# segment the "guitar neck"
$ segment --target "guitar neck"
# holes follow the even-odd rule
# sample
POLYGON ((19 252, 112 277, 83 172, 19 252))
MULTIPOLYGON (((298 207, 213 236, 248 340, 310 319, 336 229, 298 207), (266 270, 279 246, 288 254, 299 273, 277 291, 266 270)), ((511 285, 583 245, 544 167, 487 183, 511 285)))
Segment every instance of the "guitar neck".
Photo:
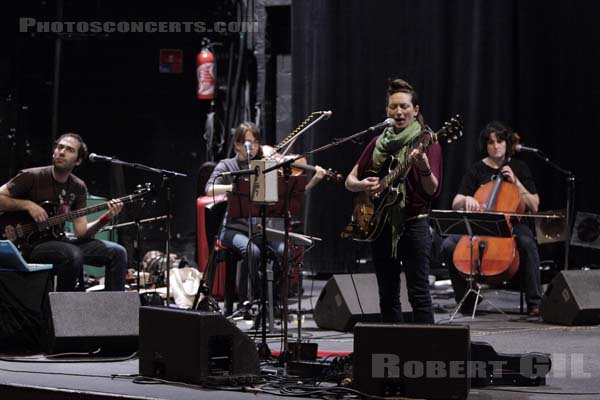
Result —
POLYGON ((422 145, 422 151, 426 152, 434 141, 431 138, 425 143, 421 142, 419 144, 414 146, 407 151, 407 155, 404 161, 398 164, 394 170, 387 175, 382 181, 382 187, 387 188, 391 185, 401 176, 405 175, 414 163, 414 159, 409 157, 408 156, 412 150, 416 149, 420 145, 422 145))
MULTIPOLYGON (((77 210, 66 213, 53 216, 48 219, 48 225, 51 226, 59 225, 71 220, 94 213, 103 210, 108 209, 108 203, 109 202, 87 207, 77 210)), ((130 195, 119 198, 118 200, 125 204, 130 202, 140 196, 138 195, 130 195)))

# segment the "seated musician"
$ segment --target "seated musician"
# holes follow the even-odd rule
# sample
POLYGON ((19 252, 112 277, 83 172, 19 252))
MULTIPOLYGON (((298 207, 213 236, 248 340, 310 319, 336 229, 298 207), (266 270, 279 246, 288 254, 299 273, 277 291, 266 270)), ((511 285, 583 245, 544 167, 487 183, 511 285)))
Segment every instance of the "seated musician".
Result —
MULTIPOLYGON (((234 157, 221 160, 216 166, 207 183, 205 191, 207 196, 217 195, 232 191, 233 185, 233 177, 220 175, 226 172, 232 172, 249 168, 249 162, 247 158, 244 142, 251 142, 251 159, 260 159, 270 154, 263 154, 264 149, 260 145, 260 131, 252 122, 243 122, 236 129, 233 140, 236 153, 234 157)), ((261 254, 258 240, 253 241, 250 248, 248 234, 239 230, 229 229, 227 225, 233 223, 237 225, 247 225, 247 219, 241 218, 233 220, 226 216, 225 225, 221 233, 220 241, 227 247, 234 250, 242 259, 241 275, 239 280, 238 297, 240 304, 249 299, 248 292, 248 277, 250 277, 250 285, 252 289, 252 298, 257 300, 260 296, 261 285, 258 281, 258 268, 260 264, 261 254), (248 252, 251 252, 251 265, 248 266, 248 252)), ((317 184, 325 175, 325 170, 317 166, 316 172, 304 189, 309 190, 317 184)), ((274 241, 271 245, 280 257, 284 251, 284 243, 274 241)))
MULTIPOLYGON (((8 182, 0 187, 0 211, 26 211, 30 217, 30 222, 41 224, 48 220, 49 214, 38 204, 48 201, 57 205, 59 214, 77 210, 86 207, 87 191, 85 183, 72 173, 73 169, 81 164, 87 155, 87 148, 81 137, 74 133, 65 133, 55 141, 52 156, 52 165, 22 170, 8 182)), ((53 264, 57 277, 57 291, 72 291, 84 289, 76 287, 78 280, 82 275, 83 263, 87 264, 106 267, 105 290, 114 291, 124 291, 127 266, 127 252, 120 244, 107 241, 93 239, 94 235, 117 214, 122 210, 123 204, 118 200, 111 200, 108 204, 108 211, 93 222, 88 222, 86 216, 76 217, 73 221, 75 237, 61 237, 37 243, 24 255, 28 262, 53 264)))
MULTIPOLYGON (((508 162, 505 165, 505 158, 510 152, 509 146, 513 133, 510 127, 498 121, 492 121, 487 124, 480 134, 480 148, 486 152, 487 156, 473 164, 463 178, 457 193, 452 202, 452 209, 457 210, 478 211, 484 209, 484 205, 480 204, 473 196, 479 187, 488 182, 500 172, 506 181, 515 184, 526 207, 530 212, 537 212, 540 200, 530 170, 524 162, 514 158, 507 158, 508 162)), ((539 269, 540 263, 536 240, 530 227, 522 220, 513 224, 513 233, 515 237, 520 259, 519 269, 523 275, 527 307, 529 315, 539 315, 539 308, 541 300, 540 273, 539 269)), ((456 269, 453 263, 453 253, 461 236, 452 235, 446 238, 442 244, 441 255, 443 261, 448 265, 456 302, 459 303, 467 289, 467 283, 456 269)), ((462 312, 468 312, 472 310, 475 300, 473 294, 473 298, 467 298, 462 308, 462 312)))

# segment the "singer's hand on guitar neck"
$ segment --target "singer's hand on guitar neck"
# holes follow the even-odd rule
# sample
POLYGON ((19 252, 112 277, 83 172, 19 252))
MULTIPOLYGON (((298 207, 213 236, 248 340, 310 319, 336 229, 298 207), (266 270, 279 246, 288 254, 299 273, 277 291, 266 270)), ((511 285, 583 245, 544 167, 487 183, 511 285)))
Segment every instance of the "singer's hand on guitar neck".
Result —
POLYGON ((431 169, 427 155, 422 150, 422 145, 417 149, 413 149, 410 154, 409 157, 414 160, 415 164, 419 171, 427 171, 431 170, 431 169))

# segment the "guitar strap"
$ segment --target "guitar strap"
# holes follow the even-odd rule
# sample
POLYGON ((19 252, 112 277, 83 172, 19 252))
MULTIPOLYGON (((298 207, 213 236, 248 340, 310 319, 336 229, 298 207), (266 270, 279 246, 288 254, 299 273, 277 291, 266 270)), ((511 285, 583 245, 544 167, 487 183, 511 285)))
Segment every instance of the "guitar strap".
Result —
MULTIPOLYGON (((390 208, 387 218, 389 220, 385 222, 391 224, 392 256, 393 258, 397 258, 397 248, 398 242, 404 221, 404 210, 406 198, 406 184, 403 180, 398 186, 401 200, 398 204, 390 208)), ((420 125, 415 121, 408 129, 416 125, 419 129, 417 136, 411 135, 411 139, 405 145, 396 155, 400 164, 406 159, 409 151, 416 147, 417 143, 419 143, 422 137, 420 127, 420 125)))

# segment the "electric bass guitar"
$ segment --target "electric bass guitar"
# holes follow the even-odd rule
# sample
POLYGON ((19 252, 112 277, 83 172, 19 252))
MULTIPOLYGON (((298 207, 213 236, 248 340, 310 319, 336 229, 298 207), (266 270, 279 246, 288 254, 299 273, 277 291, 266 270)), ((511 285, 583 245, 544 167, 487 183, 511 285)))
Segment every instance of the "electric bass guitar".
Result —
MULTIPOLYGON (((32 247, 41 242, 60 239, 65 235, 64 230, 64 223, 68 221, 100 211, 108 208, 108 202, 87 207, 62 214, 57 214, 58 207, 54 204, 50 202, 44 202, 39 205, 47 212, 49 219, 42 223, 38 223, 33 220, 27 211, 0 212, 0 239, 5 240, 10 240, 22 254, 28 254, 32 247)), ((124 204, 142 200, 147 194, 153 191, 149 183, 146 186, 135 191, 135 193, 118 199, 124 204)))
MULTIPOLYGON (((365 191, 357 193, 353 200, 353 210, 351 221, 342 233, 341 237, 363 242, 372 242, 378 238, 388 217, 389 210, 403 199, 401 187, 414 162, 413 158, 407 157, 400 163, 397 157, 391 155, 384 163, 378 174, 370 175, 380 177, 380 184, 381 188, 376 194, 365 191)), ((444 138, 449 144, 462 136, 463 123, 461 116, 457 115, 444 124, 442 128, 435 133, 431 133, 428 141, 424 142, 418 141, 405 153, 407 154, 421 146, 423 152, 427 151, 431 145, 444 138)), ((362 179, 369 176, 369 172, 362 179)))

